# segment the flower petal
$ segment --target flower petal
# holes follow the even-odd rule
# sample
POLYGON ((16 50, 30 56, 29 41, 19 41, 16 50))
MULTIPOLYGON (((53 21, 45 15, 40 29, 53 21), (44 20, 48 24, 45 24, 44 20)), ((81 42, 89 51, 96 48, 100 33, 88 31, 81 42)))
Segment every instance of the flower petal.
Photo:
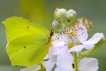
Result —
POLYGON ((97 71, 98 69, 98 60, 95 58, 83 58, 79 63, 79 71, 97 71))
POLYGON ((59 47, 53 47, 55 46, 50 47, 49 52, 54 55, 60 55, 64 56, 65 54, 68 50, 68 46, 66 44, 65 46, 59 47))
POLYGON ((71 71, 62 67, 56 67, 55 71, 71 71))
POLYGON ((87 30, 85 26, 84 27, 83 22, 80 21, 76 26, 77 31, 77 35, 80 42, 83 42, 87 40, 88 36, 87 30))
POLYGON ((57 59, 57 64, 56 62, 57 67, 60 67, 68 70, 72 70, 72 66, 73 58, 71 54, 69 53, 67 54, 65 55, 67 56, 58 56, 57 59))
POLYGON ((44 66, 46 70, 47 71, 51 71, 54 66, 56 62, 57 57, 55 55, 51 55, 51 53, 49 52, 46 57, 46 58, 50 58, 46 61, 43 61, 42 63, 44 66), (50 55, 52 56, 49 56, 50 55))
POLYGON ((29 67, 19 70, 22 71, 39 71, 37 70, 41 69, 40 65, 34 65, 29 67))
POLYGON ((82 45, 77 45, 73 46, 72 48, 70 48, 68 52, 79 52, 85 47, 82 45))
POLYGON ((85 42, 82 42, 82 43, 85 48, 86 49, 90 49, 94 47, 96 45, 94 44, 100 43, 98 42, 102 39, 105 40, 103 33, 97 33, 95 34, 94 34, 92 38, 85 42))
POLYGON ((54 40, 52 43, 53 46, 56 47, 61 47, 65 45, 66 43, 63 41, 58 40, 54 40))
POLYGON ((54 55, 50 52, 48 52, 44 59, 49 59, 53 57, 54 55))

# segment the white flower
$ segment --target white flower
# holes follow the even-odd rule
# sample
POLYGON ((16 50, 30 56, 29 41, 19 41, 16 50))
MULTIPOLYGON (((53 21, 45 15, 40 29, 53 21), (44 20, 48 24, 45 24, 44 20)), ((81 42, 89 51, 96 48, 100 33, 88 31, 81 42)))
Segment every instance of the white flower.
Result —
POLYGON ((92 28, 89 26, 92 25, 90 22, 85 19, 78 19, 77 23, 74 25, 70 27, 63 30, 63 34, 65 34, 68 38, 67 42, 68 40, 68 44, 74 44, 74 46, 69 50, 72 51, 80 51, 84 48, 87 49, 91 49, 98 43, 103 39, 104 40, 105 40, 104 37, 103 33, 98 33, 94 34, 94 35, 91 39, 87 40, 88 38, 88 33, 87 29, 88 29, 92 28))
POLYGON ((83 23, 81 18, 80 21, 77 20, 76 24, 66 28, 63 30, 63 34, 65 34, 69 39, 68 43, 69 42, 70 45, 72 43, 77 44, 78 42, 78 44, 87 40, 88 36, 88 33, 85 25, 83 25, 87 22, 83 21, 83 23))
POLYGON ((95 58, 82 58, 84 59, 80 60, 79 65, 79 71, 98 71, 98 60, 95 58))
MULTIPOLYGON (((55 34, 52 38, 53 42, 52 43, 53 46, 50 49, 50 53, 51 51, 53 55, 57 55, 55 59, 55 63, 52 65, 56 64, 57 66, 55 70, 56 71, 74 71, 74 69, 69 67, 73 67, 69 65, 72 64, 73 58, 74 57, 70 56, 71 62, 70 60, 66 60, 70 58, 63 56, 67 53, 69 53, 73 51, 77 52, 81 52, 81 50, 85 48, 86 49, 92 49, 95 45, 100 43, 102 39, 104 41, 105 39, 103 33, 98 33, 94 34, 92 38, 88 40, 87 41, 88 37, 88 31, 91 27, 92 23, 85 19, 80 18, 82 19, 78 19, 76 24, 71 26, 72 27, 69 27, 65 29, 64 29, 62 34, 55 34), (73 47, 69 49, 68 48, 69 44, 70 45, 73 44, 73 47), (66 64, 62 64, 65 63, 62 61, 66 61, 66 64), (59 62, 58 59, 58 58, 60 58, 59 62)), ((97 71, 98 69, 98 61, 96 59, 92 58, 83 58, 85 59, 81 59, 81 61, 79 63, 79 70, 82 71, 97 71), (92 64, 94 66, 92 66, 88 64, 92 64), (85 68, 82 67, 86 66, 85 67, 85 68), (84 63, 86 64, 81 64, 84 63), (88 70, 86 69, 89 68, 88 70)))
POLYGON ((22 71, 37 71, 41 69, 40 65, 34 65, 29 67, 19 70, 22 71))
POLYGON ((55 64, 56 66, 56 68, 61 68, 65 69, 70 70, 72 69, 72 65, 73 59, 72 55, 68 52, 68 47, 64 41, 56 40, 55 40, 52 42, 52 46, 50 47, 48 55, 44 58, 49 60, 48 61, 44 61, 43 64, 46 69, 46 71, 51 71, 51 70, 54 66, 55 64))

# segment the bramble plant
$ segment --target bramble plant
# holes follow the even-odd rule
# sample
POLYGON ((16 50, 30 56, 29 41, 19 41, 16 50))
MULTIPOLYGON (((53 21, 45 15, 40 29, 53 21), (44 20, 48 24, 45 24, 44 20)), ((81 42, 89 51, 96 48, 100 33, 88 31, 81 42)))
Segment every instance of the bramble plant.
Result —
POLYGON ((52 28, 51 28, 50 32, 46 29, 40 25, 27 20, 20 17, 11 17, 2 22, 5 27, 6 31, 7 40, 8 42, 6 48, 7 53, 11 61, 12 66, 16 65, 21 66, 26 66, 26 68, 19 70, 22 71, 98 71, 99 67, 98 66, 98 60, 95 58, 91 58, 86 56, 92 53, 98 48, 102 45, 105 40, 103 33, 95 33, 92 38, 88 39, 88 35, 92 27, 92 23, 88 20, 85 18, 77 18, 76 16, 76 12, 72 9, 68 10, 68 11, 65 9, 64 8, 60 9, 57 8, 54 13, 54 16, 55 18, 52 24, 52 28))

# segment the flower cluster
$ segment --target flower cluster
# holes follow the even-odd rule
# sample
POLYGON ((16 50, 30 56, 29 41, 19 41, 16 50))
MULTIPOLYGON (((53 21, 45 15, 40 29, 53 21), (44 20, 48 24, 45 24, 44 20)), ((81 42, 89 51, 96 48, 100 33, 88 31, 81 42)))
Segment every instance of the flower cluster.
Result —
POLYGON ((95 33, 92 38, 88 39, 88 34, 92 26, 92 23, 88 20, 84 18, 76 18, 76 13, 75 11, 71 9, 67 11, 66 9, 56 9, 55 14, 54 12, 55 19, 53 23, 52 24, 52 29, 54 32, 54 33, 51 39, 52 44, 50 48, 48 53, 44 59, 44 61, 40 64, 42 65, 36 65, 26 68, 19 70, 22 71, 52 71, 98 71, 98 60, 95 58, 87 58, 86 56, 90 54, 99 47, 103 43, 105 39, 103 33, 95 33), (74 23, 76 24, 73 24, 74 23), (42 69, 43 67, 43 70, 42 69))

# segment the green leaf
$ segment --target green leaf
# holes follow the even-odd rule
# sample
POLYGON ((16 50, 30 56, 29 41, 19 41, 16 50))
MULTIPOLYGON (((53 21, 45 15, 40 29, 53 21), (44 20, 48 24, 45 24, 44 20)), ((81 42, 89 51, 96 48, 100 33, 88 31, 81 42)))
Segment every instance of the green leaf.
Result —
POLYGON ((36 64, 42 61, 46 54, 47 54, 49 46, 50 46, 48 42, 49 40, 50 35, 49 31, 40 25, 29 21, 20 17, 12 17, 10 18, 9 18, 4 21, 3 22, 4 26, 5 24, 6 30, 6 34, 8 42, 6 48, 6 50, 13 66, 15 65, 24 66, 30 66, 34 64, 36 64))

